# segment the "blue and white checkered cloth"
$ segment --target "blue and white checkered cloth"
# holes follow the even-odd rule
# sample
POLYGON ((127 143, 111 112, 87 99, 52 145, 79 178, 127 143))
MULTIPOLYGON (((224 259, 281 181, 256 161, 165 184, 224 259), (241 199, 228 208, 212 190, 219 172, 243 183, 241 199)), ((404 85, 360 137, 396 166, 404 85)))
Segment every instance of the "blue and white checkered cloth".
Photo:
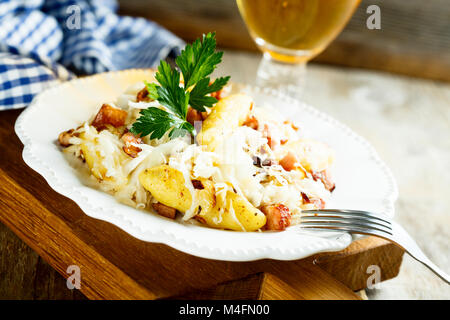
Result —
POLYGON ((184 45, 183 41, 153 22, 140 18, 122 17, 115 14, 118 5, 112 0, 0 0, 0 110, 19 108, 27 106, 36 94, 53 85, 72 78, 77 74, 90 74, 114 70, 154 67, 163 59, 170 55, 176 55, 184 45))

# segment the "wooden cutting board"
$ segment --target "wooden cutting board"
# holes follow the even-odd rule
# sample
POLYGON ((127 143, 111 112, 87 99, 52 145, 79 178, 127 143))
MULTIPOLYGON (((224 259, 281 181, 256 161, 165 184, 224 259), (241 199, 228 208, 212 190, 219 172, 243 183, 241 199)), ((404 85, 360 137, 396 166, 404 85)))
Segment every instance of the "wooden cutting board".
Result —
POLYGON ((23 146, 14 132, 14 123, 20 111, 2 111, 0 121, 0 221, 6 225, 64 277, 68 277, 67 268, 71 265, 79 265, 81 272, 81 292, 90 299, 199 299, 360 299, 354 292, 366 287, 369 276, 366 269, 371 265, 378 265, 381 271, 381 281, 397 276, 404 251, 384 240, 370 237, 356 242, 341 252, 320 254, 303 260, 287 261, 262 260, 251 262, 225 262, 194 257, 161 244, 148 243, 136 239, 109 223, 88 217, 74 202, 58 194, 49 187, 43 178, 24 163, 21 155, 23 146))

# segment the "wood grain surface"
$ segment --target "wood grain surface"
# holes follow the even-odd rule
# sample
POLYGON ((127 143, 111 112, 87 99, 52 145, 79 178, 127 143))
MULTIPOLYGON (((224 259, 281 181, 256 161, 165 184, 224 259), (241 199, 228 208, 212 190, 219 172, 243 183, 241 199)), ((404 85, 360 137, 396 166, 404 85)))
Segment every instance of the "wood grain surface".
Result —
MULTIPOLYGON (((407 1, 399 0, 363 0, 353 17, 343 32, 324 52, 314 59, 314 61, 348 66, 381 70, 413 76, 439 80, 450 81, 450 7, 447 0, 411 0, 407 1), (368 15, 365 11, 369 5, 379 5, 381 12, 381 30, 370 30, 365 26, 368 15)), ((251 39, 241 18, 235 0, 155 0, 151 1, 139 0, 120 0, 120 12, 127 15, 142 16, 157 22, 186 40, 192 40, 209 31, 217 31, 218 44, 228 48, 256 50, 256 46, 251 39)))
POLYGON ((54 269, 10 230, 4 225, 0 223, 0 299, 12 299, 45 300, 51 299, 62 300, 79 300, 86 299, 84 295, 78 290, 68 290, 66 284, 66 280, 54 269))
MULTIPOLYGON (((359 288, 369 275, 362 270, 348 281, 343 275, 358 269, 361 246, 373 251, 366 262, 380 265, 386 277, 395 276, 401 262, 402 251, 389 243, 368 239, 358 245, 352 250, 295 261, 281 261, 265 260, 241 263, 210 260, 191 256, 161 244, 152 244, 137 240, 111 224, 88 217, 70 200, 54 192, 38 174, 26 166, 21 158, 22 145, 14 133, 13 126, 20 111, 3 111, 0 120, 0 142, 3 152, 0 162, 0 220, 63 276, 68 278, 67 266, 76 265, 81 268, 81 292, 90 299, 156 299, 178 297, 269 299, 360 299, 351 289, 359 288), (335 265, 339 267, 333 269, 331 261, 345 259, 345 263, 335 265)), ((45 273, 30 274, 24 273, 24 283, 33 282, 36 289, 32 295, 19 292, 9 294, 22 298, 39 298, 40 288, 50 282, 45 273)), ((27 268, 36 264, 37 255, 28 255, 27 260, 20 263, 27 268)), ((4 266, 2 272, 12 272, 14 266, 4 266)), ((10 284, 2 282, 3 291, 10 284)), ((2 254, 11 255, 7 250, 2 250, 2 254)), ((70 298, 74 293, 63 293, 70 298)), ((42 293, 48 297, 57 297, 42 293)))

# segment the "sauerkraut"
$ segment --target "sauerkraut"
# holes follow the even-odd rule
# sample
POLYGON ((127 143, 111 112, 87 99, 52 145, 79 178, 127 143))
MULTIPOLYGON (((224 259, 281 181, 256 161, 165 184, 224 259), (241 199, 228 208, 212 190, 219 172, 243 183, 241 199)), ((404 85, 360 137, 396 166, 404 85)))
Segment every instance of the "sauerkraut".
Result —
MULTIPOLYGON (((152 203, 160 202, 165 206, 170 207, 170 201, 163 203, 157 199, 142 184, 139 177, 147 169, 163 165, 167 165, 183 174, 184 185, 190 194, 191 203, 188 210, 179 213, 182 220, 208 224, 200 213, 202 209, 200 203, 205 199, 198 196, 199 185, 198 181, 210 181, 214 194, 212 206, 217 202, 227 204, 226 199, 228 192, 238 195, 250 203, 258 212, 263 212, 269 220, 268 206, 283 205, 284 215, 289 211, 291 224, 296 224, 302 209, 309 208, 323 208, 335 187, 329 174, 333 159, 333 151, 324 144, 302 137, 299 124, 294 124, 272 109, 252 107, 245 121, 226 135, 217 138, 213 152, 198 144, 193 136, 188 135, 171 139, 166 134, 160 139, 151 140, 149 136, 141 137, 130 136, 129 130, 139 115, 139 111, 151 107, 166 109, 156 101, 138 101, 137 96, 140 91, 145 89, 144 83, 138 83, 131 86, 113 102, 108 103, 106 107, 112 116, 116 112, 126 112, 126 120, 119 124, 106 121, 100 128, 92 119, 103 119, 95 114, 78 127, 64 133, 64 144, 60 135, 60 140, 64 152, 88 178, 91 184, 104 191, 113 194, 119 201, 136 208, 153 212, 152 203), (128 133, 127 141, 123 136, 128 133)), ((219 214, 210 220, 221 226, 224 212, 228 212, 242 230, 246 230, 235 211, 234 206, 218 209, 219 214)), ((208 111, 204 116, 208 117, 212 112, 208 111)))

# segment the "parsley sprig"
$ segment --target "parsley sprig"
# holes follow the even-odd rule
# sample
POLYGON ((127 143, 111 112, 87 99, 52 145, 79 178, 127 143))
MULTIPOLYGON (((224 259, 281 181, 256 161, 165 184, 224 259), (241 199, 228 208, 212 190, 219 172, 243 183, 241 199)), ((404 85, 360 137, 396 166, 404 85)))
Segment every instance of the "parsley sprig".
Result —
POLYGON ((142 136, 150 135, 150 139, 160 139, 169 130, 169 138, 174 138, 188 133, 195 134, 195 129, 187 120, 188 105, 201 112, 206 111, 205 107, 212 107, 218 100, 208 95, 223 88, 229 80, 230 76, 217 78, 211 84, 210 77, 216 66, 222 61, 223 52, 215 52, 216 44, 215 33, 209 33, 203 36, 202 40, 198 39, 185 47, 175 61, 180 71, 171 67, 167 62, 161 61, 155 76, 158 83, 145 83, 149 93, 149 97, 159 102, 167 111, 154 107, 150 107, 140 112, 140 116, 132 126, 130 131, 134 134, 142 136), (180 87, 180 79, 182 73, 184 84, 180 87))

